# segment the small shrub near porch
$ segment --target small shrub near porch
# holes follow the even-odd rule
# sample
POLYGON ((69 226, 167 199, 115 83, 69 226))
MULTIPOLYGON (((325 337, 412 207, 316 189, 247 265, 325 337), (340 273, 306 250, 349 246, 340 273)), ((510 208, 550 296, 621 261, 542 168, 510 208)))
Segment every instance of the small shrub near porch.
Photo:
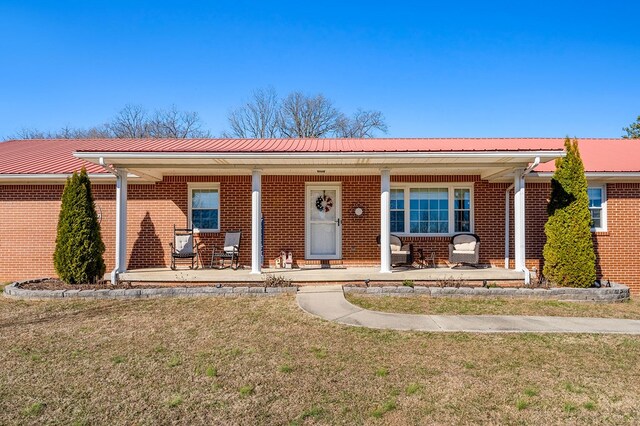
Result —
POLYGON ((551 182, 551 196, 547 209, 549 217, 545 227, 545 232, 547 239, 544 249, 544 266, 543 271, 544 277, 554 285, 573 287, 593 287, 596 278, 595 259, 591 230, 591 220, 587 190, 587 182, 578 147, 578 141, 566 138, 565 143, 566 157, 556 160, 556 169, 551 182))
POLYGON ((101 237, 100 226, 96 211, 89 178, 84 167, 80 173, 75 172, 66 182, 62 197, 62 204, 58 222, 56 244, 54 254, 54 266, 59 278, 69 284, 78 284, 94 282, 102 277, 105 272, 105 264, 103 258, 105 247, 101 237))

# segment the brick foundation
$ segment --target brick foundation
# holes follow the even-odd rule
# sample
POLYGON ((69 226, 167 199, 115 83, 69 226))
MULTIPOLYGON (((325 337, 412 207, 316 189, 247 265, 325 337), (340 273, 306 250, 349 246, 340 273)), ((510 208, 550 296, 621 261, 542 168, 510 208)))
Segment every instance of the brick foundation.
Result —
MULTIPOLYGON (((225 230, 242 229, 240 263, 249 266, 251 253, 251 176, 166 176, 163 181, 153 184, 130 184, 128 195, 128 268, 167 267, 170 260, 169 246, 173 225, 185 226, 187 222, 188 182, 216 182, 220 184, 220 224, 222 232, 202 234, 198 237, 206 244, 202 256, 208 264, 212 245, 222 245, 225 230)), ((322 263, 305 259, 305 182, 337 182, 342 186, 342 260, 329 262, 353 266, 379 265, 379 249, 375 240, 380 228, 380 176, 263 176, 263 193, 262 204, 265 223, 265 258, 270 265, 281 250, 291 250, 298 266, 322 263), (356 217, 352 212, 356 205, 364 208, 364 216, 356 217)), ((0 281, 6 281, 54 275, 52 257, 63 185, 1 185, 0 193, 0 281)), ((640 184, 609 183, 607 187, 608 232, 594 234, 599 277, 629 285, 635 294, 640 294, 640 278, 637 273, 636 254, 640 246, 637 236, 640 229, 640 184)), ((504 222, 505 194, 508 184, 483 181, 477 176, 392 176, 392 182, 472 182, 474 186, 474 210, 475 232, 481 237, 481 261, 504 267, 504 222)), ((527 266, 540 268, 545 237, 546 205, 551 186, 546 183, 526 183, 526 224, 527 266)), ((108 271, 113 268, 115 228, 115 185, 98 184, 93 187, 97 205, 102 213, 102 234, 107 249, 105 256, 108 271)), ((413 237, 404 239, 415 247, 435 252, 437 262, 444 263, 448 256, 448 237, 413 237)), ((511 263, 513 268, 513 203, 511 203, 511 263)))

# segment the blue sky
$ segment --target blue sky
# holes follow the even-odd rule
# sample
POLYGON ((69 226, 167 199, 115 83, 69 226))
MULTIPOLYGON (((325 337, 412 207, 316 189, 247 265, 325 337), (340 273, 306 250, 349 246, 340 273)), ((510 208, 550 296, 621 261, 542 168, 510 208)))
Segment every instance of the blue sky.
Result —
POLYGON ((281 95, 297 89, 311 94, 322 92, 347 113, 359 107, 384 111, 389 127, 389 136, 407 137, 540 136, 617 137, 640 113, 640 33, 637 26, 640 2, 513 2, 334 2, 324 1, 266 2, 68 1, 44 2, 0 0, 0 138, 26 126, 48 130, 67 125, 82 127, 107 121, 127 102, 154 108, 176 104, 179 108, 198 111, 215 135, 226 129, 227 110, 247 99, 253 89, 272 85, 281 95))

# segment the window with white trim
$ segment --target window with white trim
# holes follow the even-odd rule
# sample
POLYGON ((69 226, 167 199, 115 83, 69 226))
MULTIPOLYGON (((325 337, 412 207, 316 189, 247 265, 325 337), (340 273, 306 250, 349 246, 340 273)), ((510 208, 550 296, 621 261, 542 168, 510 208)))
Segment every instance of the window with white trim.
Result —
POLYGON ((471 232, 471 192, 469 188, 454 188, 454 226, 455 232, 471 232))
POLYGON ((398 234, 427 235, 444 235, 462 232, 473 232, 472 185, 448 184, 394 184, 391 190, 390 199, 390 210, 391 232, 398 234))
POLYGON ((189 186, 189 226, 193 228, 195 232, 218 232, 220 228, 220 204, 219 185, 208 183, 191 183, 189 186))
POLYGON ((606 195, 604 186, 589 186, 587 191, 589 200, 589 208, 591 215, 591 227, 593 231, 601 231, 606 230, 606 195))
POLYGON ((404 189, 391 189, 390 194, 390 213, 391 227, 390 225, 391 232, 400 233, 404 233, 405 224, 404 189))

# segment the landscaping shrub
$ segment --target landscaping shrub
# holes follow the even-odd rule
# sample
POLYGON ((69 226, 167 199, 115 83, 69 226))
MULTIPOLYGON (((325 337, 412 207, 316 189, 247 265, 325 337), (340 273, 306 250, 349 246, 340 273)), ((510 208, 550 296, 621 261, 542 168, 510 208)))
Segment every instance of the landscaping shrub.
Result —
POLYGON ((54 254, 54 267, 60 279, 70 284, 89 283, 101 279, 105 272, 105 267, 103 256, 105 249, 101 234, 90 183, 86 170, 83 168, 80 173, 75 172, 66 182, 62 197, 62 203, 58 222, 56 244, 54 254))
POLYGON ((547 238, 543 253, 544 257, 544 263, 543 274, 548 281, 558 286, 587 287, 593 286, 596 278, 595 259, 591 230, 591 220, 587 190, 587 182, 578 147, 578 140, 565 139, 566 157, 556 159, 556 170, 552 178, 551 187, 551 195, 547 209, 549 217, 545 227, 545 233, 547 238))
POLYGON ((266 274, 264 277, 264 283, 265 287, 291 287, 291 280, 279 275, 266 274))

